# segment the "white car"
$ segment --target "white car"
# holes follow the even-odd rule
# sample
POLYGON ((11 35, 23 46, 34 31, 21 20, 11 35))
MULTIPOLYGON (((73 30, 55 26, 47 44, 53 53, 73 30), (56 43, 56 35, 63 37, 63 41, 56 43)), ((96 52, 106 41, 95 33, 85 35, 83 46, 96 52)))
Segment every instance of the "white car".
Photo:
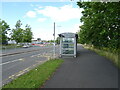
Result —
POLYGON ((23 45, 23 48, 28 48, 30 46, 28 45, 23 45))

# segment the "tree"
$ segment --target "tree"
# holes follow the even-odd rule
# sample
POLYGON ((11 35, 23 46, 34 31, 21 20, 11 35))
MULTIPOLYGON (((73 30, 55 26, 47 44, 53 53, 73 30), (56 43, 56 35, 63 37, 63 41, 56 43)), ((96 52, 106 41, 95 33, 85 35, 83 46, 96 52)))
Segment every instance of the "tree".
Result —
POLYGON ((16 23, 15 28, 16 26, 16 28, 12 30, 12 36, 11 34, 12 40, 14 40, 18 43, 20 43, 27 42, 27 43, 32 41, 32 33, 30 25, 26 24, 25 29, 25 30, 21 28, 22 23, 21 22, 19 19, 16 23))
POLYGON ((0 19, 0 44, 7 44, 8 37, 7 36, 8 32, 10 29, 9 25, 3 20, 0 19))
POLYGON ((98 47, 105 47, 117 49, 120 47, 119 44, 118 38, 120 35, 118 32, 119 28, 120 28, 119 21, 119 13, 120 5, 119 7, 120 2, 77 2, 77 4, 79 7, 84 9, 84 11, 82 13, 83 15, 81 19, 80 19, 83 24, 80 28, 79 36, 80 42, 83 43, 91 44, 98 47))
POLYGON ((23 29, 21 29, 21 26, 22 24, 20 20, 18 20, 15 26, 16 28, 12 30, 12 36, 11 34, 12 40, 15 40, 17 44, 18 43, 23 42, 23 29))
POLYGON ((42 40, 40 39, 42 38, 37 38, 38 41, 42 40))
POLYGON ((30 25, 27 24, 25 27, 25 30, 23 32, 23 41, 26 42, 32 42, 32 34, 33 36, 30 25))
POLYGON ((18 20, 15 26, 17 30, 19 28, 20 28, 22 24, 20 20, 18 20))
POLYGON ((56 42, 58 44, 60 44, 60 37, 57 37, 56 42))

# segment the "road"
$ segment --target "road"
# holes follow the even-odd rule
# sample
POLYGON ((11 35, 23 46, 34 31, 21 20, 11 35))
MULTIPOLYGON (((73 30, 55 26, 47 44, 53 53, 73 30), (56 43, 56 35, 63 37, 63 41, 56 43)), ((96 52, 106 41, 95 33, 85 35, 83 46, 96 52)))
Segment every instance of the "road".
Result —
MULTIPOLYGON (((9 82, 15 78, 23 74, 24 73, 26 73, 28 71, 41 63, 42 63, 47 60, 51 57, 53 56, 53 47, 51 44, 50 46, 34 47, 25 48, 13 49, 7 50, 2 52, 4 53, 1 54, 7 54, 18 52, 23 52, 21 53, 14 54, 8 55, 6 55, 2 57, 2 63, 0 64, 2 67, 2 83, 3 85, 9 82)), ((59 51, 59 46, 56 46, 56 55, 58 55, 59 51)))

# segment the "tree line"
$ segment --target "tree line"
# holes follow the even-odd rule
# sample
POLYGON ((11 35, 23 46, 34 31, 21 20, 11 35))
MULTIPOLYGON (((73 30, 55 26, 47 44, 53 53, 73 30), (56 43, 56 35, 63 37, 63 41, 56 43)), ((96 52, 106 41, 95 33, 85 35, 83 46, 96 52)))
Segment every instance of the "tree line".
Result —
POLYGON ((80 26, 80 31, 78 32, 79 38, 79 42, 83 44, 90 44, 94 46, 99 48, 104 47, 111 49, 115 49, 116 50, 120 48, 119 39, 120 35, 119 31, 120 27, 120 12, 119 14, 120 8, 120 2, 77 2, 77 4, 79 7, 85 9, 82 12, 83 15, 81 19, 80 20, 83 24, 84 25, 80 26))
POLYGON ((7 41, 11 40, 15 40, 17 44, 18 43, 24 43, 24 42, 28 43, 32 41, 32 39, 33 33, 32 33, 30 25, 26 24, 25 27, 25 29, 23 29, 21 28, 22 24, 23 23, 19 20, 16 22, 15 27, 14 29, 10 29, 10 27, 5 21, 0 19, 0 34, 1 32, 0 37, 0 44, 7 44, 7 41), (9 34, 9 38, 8 36, 8 32, 10 32, 9 34))

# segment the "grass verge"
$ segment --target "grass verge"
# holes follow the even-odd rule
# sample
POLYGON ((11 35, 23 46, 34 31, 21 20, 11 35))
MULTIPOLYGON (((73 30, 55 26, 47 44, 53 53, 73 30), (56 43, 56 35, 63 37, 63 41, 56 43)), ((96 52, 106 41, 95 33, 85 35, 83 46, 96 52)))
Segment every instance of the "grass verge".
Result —
POLYGON ((94 51, 98 54, 102 56, 104 56, 113 62, 115 65, 116 66, 120 69, 120 62, 118 56, 120 55, 118 53, 114 53, 107 50, 107 51, 95 48, 95 47, 88 45, 83 45, 84 48, 94 51))
POLYGON ((40 65, 27 73, 17 78, 11 82, 1 88, 4 88, 2 89, 7 88, 40 88, 45 82, 45 81, 49 79, 53 73, 53 71, 54 73, 56 69, 60 66, 63 61, 64 60, 58 59, 53 59, 55 60, 50 60, 40 65))

